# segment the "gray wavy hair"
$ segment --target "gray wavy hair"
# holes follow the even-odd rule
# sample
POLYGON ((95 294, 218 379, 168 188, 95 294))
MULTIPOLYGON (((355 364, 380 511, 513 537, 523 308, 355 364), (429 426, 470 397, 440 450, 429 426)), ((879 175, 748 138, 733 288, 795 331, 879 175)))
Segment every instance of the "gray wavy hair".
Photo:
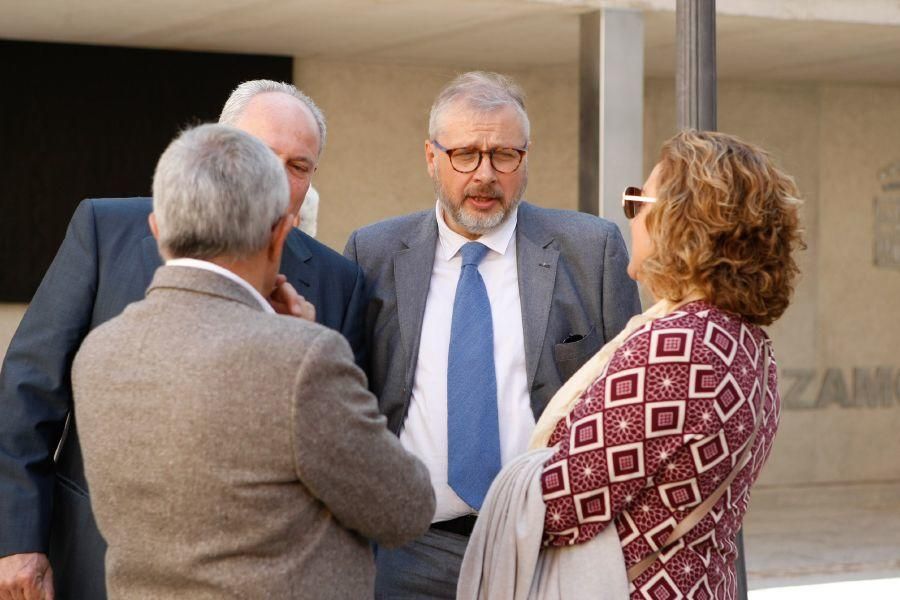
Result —
POLYGON ((321 155, 326 143, 327 128, 324 114, 311 98, 289 83, 261 79, 243 82, 235 88, 225 103, 219 117, 219 123, 228 125, 235 126, 249 103, 256 95, 264 93, 278 92, 286 94, 300 101, 311 111, 317 126, 319 134, 319 157, 321 155))
POLYGON ((480 112, 491 112, 507 106, 515 107, 521 118, 526 141, 530 139, 530 123, 525 106, 525 93, 511 78, 497 73, 481 71, 471 71, 458 76, 441 91, 432 105, 429 120, 429 138, 434 139, 439 135, 443 113, 449 108, 459 102, 465 102, 467 107, 480 112))
POLYGON ((286 213, 289 203, 289 187, 281 163, 265 144, 253 136, 229 126, 217 124, 207 124, 183 131, 165 150, 157 164, 153 180, 153 209, 159 232, 159 246, 167 258, 178 257, 208 259, 216 257, 246 258, 264 249, 271 239, 273 225, 286 213))

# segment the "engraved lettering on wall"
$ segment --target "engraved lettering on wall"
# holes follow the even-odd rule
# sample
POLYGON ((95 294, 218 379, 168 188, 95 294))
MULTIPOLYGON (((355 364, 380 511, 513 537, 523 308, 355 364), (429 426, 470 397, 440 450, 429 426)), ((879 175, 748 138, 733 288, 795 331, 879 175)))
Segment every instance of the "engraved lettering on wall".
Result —
POLYGON ((833 408, 852 409, 883 409, 900 407, 900 368, 884 366, 875 367, 854 367, 850 369, 831 367, 823 370, 786 368, 779 372, 779 388, 784 408, 790 410, 808 410, 833 408))

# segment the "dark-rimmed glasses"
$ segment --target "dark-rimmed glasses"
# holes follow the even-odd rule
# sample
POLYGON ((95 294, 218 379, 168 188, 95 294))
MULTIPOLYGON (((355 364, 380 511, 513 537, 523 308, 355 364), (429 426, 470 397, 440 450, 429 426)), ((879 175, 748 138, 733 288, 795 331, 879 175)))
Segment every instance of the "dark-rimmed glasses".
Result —
POLYGON ((518 168, 527 152, 526 148, 495 148, 485 151, 470 147, 447 149, 435 140, 430 141, 438 149, 447 154, 451 165, 454 170, 461 173, 470 173, 475 171, 481 166, 483 155, 487 154, 494 170, 500 173, 507 174, 515 172, 518 168))
POLYGON ((622 197, 622 204, 625 215, 628 219, 632 219, 637 215, 644 203, 653 203, 658 200, 654 197, 644 196, 641 187, 630 186, 625 188, 622 197))

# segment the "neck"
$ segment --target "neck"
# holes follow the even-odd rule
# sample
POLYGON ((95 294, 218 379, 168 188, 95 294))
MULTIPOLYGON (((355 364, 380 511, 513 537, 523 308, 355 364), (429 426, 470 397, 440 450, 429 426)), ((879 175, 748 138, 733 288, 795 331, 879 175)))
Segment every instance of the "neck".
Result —
POLYGON ((265 264, 261 257, 258 255, 245 259, 232 259, 224 257, 217 257, 209 259, 208 261, 232 272, 240 277, 248 283, 264 297, 267 297, 271 292, 271 286, 267 286, 267 280, 265 264))
POLYGON ((691 290, 681 299, 676 301, 670 301, 672 305, 673 310, 689 303, 697 301, 706 299, 704 295, 700 292, 696 290, 691 290))

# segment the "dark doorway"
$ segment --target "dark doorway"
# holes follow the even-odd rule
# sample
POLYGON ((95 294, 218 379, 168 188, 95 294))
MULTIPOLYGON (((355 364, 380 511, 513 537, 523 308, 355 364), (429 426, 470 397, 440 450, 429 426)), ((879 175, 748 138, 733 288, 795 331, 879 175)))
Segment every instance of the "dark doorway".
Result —
POLYGON ((176 133, 187 125, 216 120, 229 91, 244 80, 263 78, 292 82, 294 61, 290 57, 170 51, 0 40, 0 266, 0 302, 29 302, 63 238, 70 217, 79 201, 88 197, 122 197, 150 194, 153 169, 161 152, 176 133))

